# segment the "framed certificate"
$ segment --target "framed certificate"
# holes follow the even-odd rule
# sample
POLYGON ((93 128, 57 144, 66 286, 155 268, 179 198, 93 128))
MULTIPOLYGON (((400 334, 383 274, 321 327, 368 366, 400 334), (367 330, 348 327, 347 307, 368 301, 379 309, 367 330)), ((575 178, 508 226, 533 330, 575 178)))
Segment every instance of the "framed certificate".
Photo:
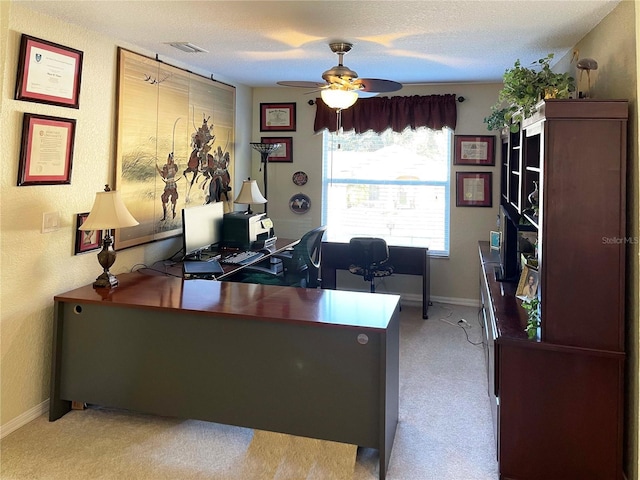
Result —
POLYGON ((495 140, 495 136, 483 136, 455 135, 454 140, 454 165, 474 165, 491 166, 495 165, 494 146, 495 140))
POLYGON ((24 114, 23 122, 22 139, 17 186, 36 185, 70 184, 76 120, 31 114, 24 114))
POLYGON ((293 162, 292 151, 292 137, 261 137, 261 143, 267 143, 272 144, 274 143, 281 144, 280 148, 269 155, 268 160, 269 163, 274 162, 293 162))
POLYGON ((479 207, 492 207, 492 172, 456 172, 456 206, 479 207))
POLYGON ((79 99, 83 52, 23 34, 21 38, 21 42, 16 85, 15 99, 50 104, 75 108, 79 108, 79 99))
POLYGON ((296 131, 296 103, 260 103, 260 131, 296 131))

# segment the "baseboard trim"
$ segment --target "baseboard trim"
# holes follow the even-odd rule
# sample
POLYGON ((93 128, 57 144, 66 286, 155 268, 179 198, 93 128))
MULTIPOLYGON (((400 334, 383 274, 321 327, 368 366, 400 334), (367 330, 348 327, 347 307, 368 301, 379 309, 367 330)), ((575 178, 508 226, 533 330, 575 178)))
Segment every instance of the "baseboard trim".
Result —
POLYGON ((0 426, 0 439, 6 436, 40 416, 48 412, 49 408, 49 398, 40 404, 33 407, 27 411, 3 425, 0 426))
MULTIPOLYGON (((478 299, 470 299, 451 297, 447 297, 431 296, 430 298, 432 303, 434 302, 464 306, 475 307, 479 307, 480 305, 478 299)), ((401 303, 410 306, 422 306, 422 295, 418 294, 401 294, 401 303)))
POLYGON ((478 299, 471 299, 452 297, 447 297, 431 296, 431 301, 434 302, 449 304, 464 306, 473 307, 480 307, 480 303, 478 299))

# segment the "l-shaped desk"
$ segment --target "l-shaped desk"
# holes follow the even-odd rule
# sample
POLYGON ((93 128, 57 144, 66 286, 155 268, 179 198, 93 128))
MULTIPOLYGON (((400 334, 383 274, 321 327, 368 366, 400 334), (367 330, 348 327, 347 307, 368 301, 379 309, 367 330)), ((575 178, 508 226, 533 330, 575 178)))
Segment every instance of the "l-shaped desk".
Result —
POLYGON ((120 286, 112 289, 95 289, 90 285, 56 296, 50 409, 49 418, 52 422, 67 413, 75 401, 161 415, 202 420, 341 442, 380 450, 379 479, 385 479, 398 419, 399 331, 399 296, 355 292, 298 288, 179 278, 135 272, 119 275, 120 286))

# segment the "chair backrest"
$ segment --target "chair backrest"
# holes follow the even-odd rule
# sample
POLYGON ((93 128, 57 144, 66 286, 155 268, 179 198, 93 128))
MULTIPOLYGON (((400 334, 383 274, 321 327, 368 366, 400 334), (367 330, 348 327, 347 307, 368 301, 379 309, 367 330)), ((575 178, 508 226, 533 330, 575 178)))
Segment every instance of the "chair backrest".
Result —
POLYGON ((292 259, 289 268, 290 273, 303 276, 306 284, 305 286, 309 288, 317 288, 319 285, 319 277, 321 257, 321 244, 323 235, 327 228, 326 226, 320 226, 310 231, 303 235, 299 243, 294 246, 292 254, 292 259))
POLYGON ((389 258, 389 252, 387 244, 385 240, 381 238, 367 237, 355 237, 350 239, 349 249, 351 260, 353 264, 368 268, 386 262, 389 258))

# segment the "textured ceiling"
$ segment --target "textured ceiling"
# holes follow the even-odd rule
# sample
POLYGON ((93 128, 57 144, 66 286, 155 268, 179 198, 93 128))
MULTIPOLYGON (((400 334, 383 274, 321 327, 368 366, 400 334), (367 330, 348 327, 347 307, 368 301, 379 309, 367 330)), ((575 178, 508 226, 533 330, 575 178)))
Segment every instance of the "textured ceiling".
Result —
POLYGON ((560 58, 617 5, 620 0, 564 1, 520 0, 498 1, 330 1, 187 1, 55 1, 13 0, 18 4, 154 52, 163 62, 180 61, 201 74, 210 74, 250 86, 273 86, 280 80, 321 82, 322 72, 337 64, 337 56, 330 51, 327 43, 338 40, 355 43, 353 50, 345 56, 344 63, 363 77, 388 79, 407 84, 501 81, 502 75, 518 58, 525 65, 552 52, 560 58), (184 53, 166 44, 175 41, 193 43, 210 53, 184 53))

